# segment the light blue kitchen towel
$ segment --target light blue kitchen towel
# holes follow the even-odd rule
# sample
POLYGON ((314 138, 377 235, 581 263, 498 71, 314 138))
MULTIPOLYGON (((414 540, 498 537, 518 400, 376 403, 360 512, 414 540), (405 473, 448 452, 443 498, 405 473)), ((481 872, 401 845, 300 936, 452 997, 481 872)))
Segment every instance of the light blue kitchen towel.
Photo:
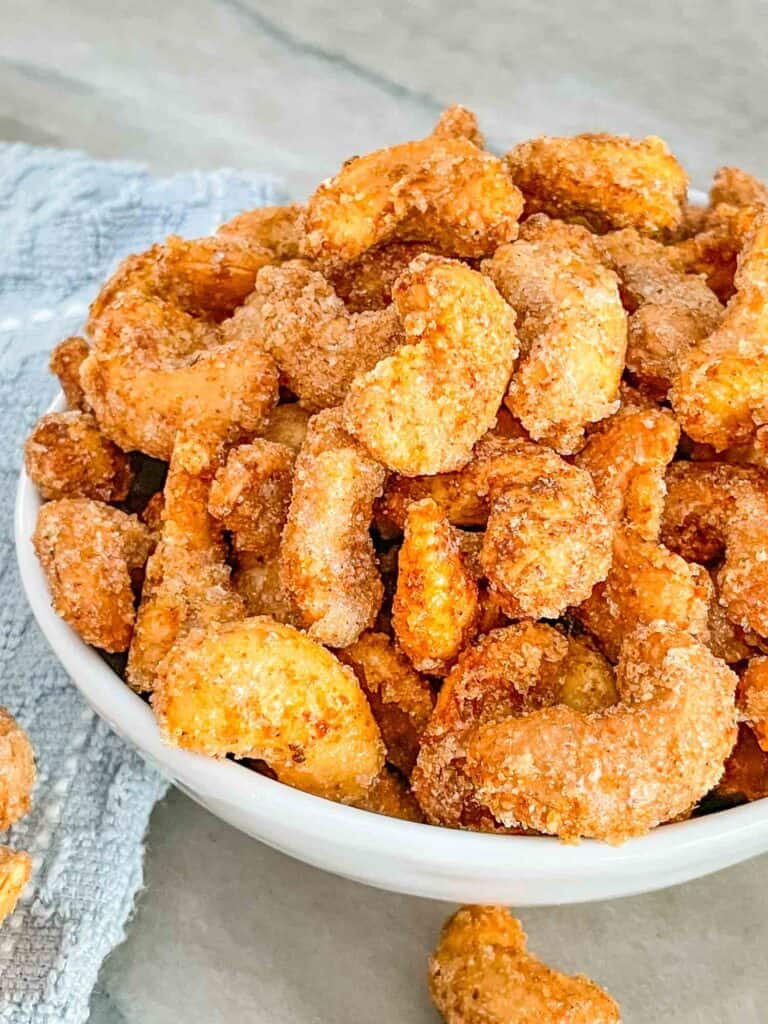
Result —
POLYGON ((101 962, 121 939, 142 879, 143 840, 151 809, 166 787, 164 781, 87 708, 42 638, 19 587, 12 533, 13 500, 24 438, 58 388, 47 370, 48 353, 58 340, 81 329, 88 303, 119 259, 175 232, 190 237, 204 235, 241 210, 282 200, 273 177, 230 172, 190 173, 156 180, 140 165, 95 161, 84 154, 0 143, 0 699, 29 733, 37 756, 38 776, 32 812, 0 840, 32 854, 34 878, 15 912, 0 929, 0 1020, 5 1024, 79 1024, 87 1019, 89 1000, 101 962))

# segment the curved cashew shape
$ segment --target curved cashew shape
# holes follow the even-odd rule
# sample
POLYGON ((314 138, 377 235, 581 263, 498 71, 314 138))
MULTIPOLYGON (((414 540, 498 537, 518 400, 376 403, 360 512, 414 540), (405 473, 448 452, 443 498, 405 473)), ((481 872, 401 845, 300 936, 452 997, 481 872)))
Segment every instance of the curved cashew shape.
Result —
POLYGON ((669 467, 666 478, 667 493, 661 537, 670 549, 691 560, 709 562, 724 554, 724 561, 716 577, 719 597, 730 620, 743 629, 750 629, 762 637, 768 636, 768 474, 755 467, 737 466, 718 462, 678 462, 669 467))
POLYGON ((710 444, 718 451, 750 440, 758 427, 768 421, 768 256, 768 210, 758 216, 740 254, 735 280, 736 291, 727 306, 719 327, 701 342, 681 355, 679 372, 670 393, 671 402, 682 427, 693 440, 710 444))
POLYGON ((167 741, 210 756, 222 757, 228 754, 265 760, 281 782, 320 796, 344 802, 359 800, 384 767, 384 750, 375 720, 352 670, 340 664, 332 654, 300 632, 264 616, 194 630, 173 648, 161 666, 151 702, 167 741))
POLYGON ((518 144, 505 156, 512 178, 524 195, 526 214, 542 212, 552 216, 588 224, 592 230, 602 233, 615 228, 633 227, 645 235, 667 235, 681 224, 688 183, 686 173, 661 139, 651 135, 641 140, 601 133, 587 133, 566 138, 542 137, 518 144))
POLYGON ((373 246, 391 240, 428 242, 448 254, 467 257, 490 255, 500 244, 515 239, 522 206, 522 195, 512 183, 501 160, 477 147, 476 125, 465 119, 443 116, 434 133, 421 141, 406 143, 349 160, 335 177, 321 184, 307 204, 305 254, 311 257, 351 260, 373 246))
POLYGON ((41 507, 33 539, 34 546, 49 585, 53 609, 88 643, 110 652, 125 651, 130 644, 135 620, 134 598, 131 574, 143 568, 152 547, 151 533, 138 518, 99 502, 83 498, 55 500, 41 507))
POLYGON ((177 430, 195 428, 202 442, 196 456, 204 464, 217 456, 222 444, 259 431, 279 396, 276 365, 253 334, 230 315, 252 290, 257 272, 272 259, 271 254, 240 239, 222 237, 190 241, 170 237, 165 244, 125 260, 92 305, 88 327, 93 344, 80 369, 80 379, 86 400, 105 434, 126 451, 137 450, 168 462, 177 430))
POLYGON ((736 738, 735 689, 737 677, 703 645, 678 628, 660 624, 640 629, 624 642, 617 670, 618 704, 589 716, 560 704, 477 728, 469 745, 465 771, 476 786, 478 797, 505 825, 533 828, 572 842, 586 836, 618 843, 685 812, 716 784, 736 738))
POLYGON ((627 344, 627 319, 620 299, 616 275, 606 267, 594 238, 584 227, 552 221, 540 214, 524 222, 518 241, 497 250, 492 259, 483 262, 482 268, 517 313, 517 328, 521 345, 521 360, 511 380, 505 403, 534 440, 544 441, 565 455, 582 446, 585 427, 608 416, 618 408, 619 385, 624 367, 627 344))
POLYGON ((622 1024, 619 1008, 612 998, 596 984, 582 975, 568 976, 549 967, 526 950, 526 936, 520 924, 504 907, 468 906, 457 911, 443 927, 438 947, 430 962, 429 987, 433 1002, 448 1024, 612 1024, 622 1024))
POLYGON ((395 285, 393 299, 409 342, 353 382, 343 405, 345 425, 384 466, 406 475, 433 474, 457 469, 469 460, 473 444, 493 425, 518 352, 513 313, 487 278, 458 262, 424 254, 413 261, 395 285))
POLYGON ((313 639, 332 647, 345 647, 354 642, 364 630, 372 626, 382 602, 383 588, 369 530, 375 499, 381 494, 386 472, 341 425, 340 409, 319 412, 310 422, 305 440, 297 458, 292 496, 281 547, 282 578, 300 609, 309 634, 313 639))

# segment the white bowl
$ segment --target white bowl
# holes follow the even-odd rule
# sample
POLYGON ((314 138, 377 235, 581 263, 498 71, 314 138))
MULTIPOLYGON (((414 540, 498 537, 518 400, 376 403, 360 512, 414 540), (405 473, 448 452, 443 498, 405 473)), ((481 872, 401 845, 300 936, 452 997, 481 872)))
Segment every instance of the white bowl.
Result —
MULTIPOLYGON (((52 648, 87 702, 112 728, 173 783, 215 815, 249 835, 300 860, 348 878, 388 890, 461 903, 502 903, 520 906, 561 904, 612 898, 666 887, 716 871, 768 850, 768 799, 664 827, 616 848, 590 840, 570 847, 553 838, 504 836, 465 832, 390 819, 314 797, 269 779, 230 760, 217 761, 168 746, 162 740, 149 706, 126 686, 112 670, 51 608, 47 584, 31 544, 40 499, 34 486, 22 470, 17 493, 15 521, 16 546, 22 582, 37 622, 52 648)), ((51 409, 64 408, 61 396, 51 409)))

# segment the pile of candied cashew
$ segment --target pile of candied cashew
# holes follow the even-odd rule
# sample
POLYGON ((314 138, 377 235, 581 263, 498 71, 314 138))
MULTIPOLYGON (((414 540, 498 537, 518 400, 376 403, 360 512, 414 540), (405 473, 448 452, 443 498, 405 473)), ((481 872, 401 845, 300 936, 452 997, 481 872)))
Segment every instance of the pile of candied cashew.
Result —
MULTIPOLYGON (((354 158, 302 204, 244 212, 207 239, 173 238, 123 262, 91 306, 86 339, 67 338, 52 356, 70 411, 43 415, 26 444, 26 469, 43 498, 34 540, 56 610, 90 645, 126 654, 125 682, 150 700, 165 741, 214 757, 234 756, 287 784, 372 811, 453 828, 621 841, 671 821, 768 793, 768 187, 735 167, 717 172, 706 208, 687 203, 687 174, 662 141, 596 134, 525 141, 500 158, 486 151, 473 114, 454 106, 426 138, 354 158)), ((520 927, 496 909, 462 911, 446 929, 431 972, 434 999, 449 1021, 507 1021, 535 977, 551 996, 577 1001, 583 1021, 618 1020, 615 1004, 591 983, 554 974, 526 953, 520 927), (495 1008, 481 1018, 467 1008, 467 985, 495 1008), (467 961, 466 944, 485 953, 467 961)))

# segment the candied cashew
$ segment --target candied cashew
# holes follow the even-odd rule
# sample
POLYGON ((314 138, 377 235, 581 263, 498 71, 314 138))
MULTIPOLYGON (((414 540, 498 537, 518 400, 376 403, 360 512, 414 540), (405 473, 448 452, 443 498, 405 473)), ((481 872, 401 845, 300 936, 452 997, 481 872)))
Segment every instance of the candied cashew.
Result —
POLYGON ((75 410, 45 414, 39 419, 24 445, 26 472, 39 491, 44 500, 63 498, 89 498, 106 502, 121 501, 126 498, 133 478, 129 457, 101 432, 95 419, 90 413, 75 410))
POLYGON ((526 950, 527 939, 520 924, 505 908, 490 906, 468 906, 460 909, 443 926, 439 944, 429 964, 429 989, 434 1003, 447 1024, 604 1024, 621 1024, 619 1007, 605 991, 583 975, 568 976, 549 967, 526 950))
POLYGON ((488 279, 458 261, 423 255, 414 260, 395 285, 394 302, 408 342, 354 381, 343 404, 345 427, 361 441, 375 458, 392 470, 410 476, 456 470, 469 460, 473 444, 494 424, 518 350, 513 313, 488 279))
POLYGON ((761 637, 768 637, 768 474, 756 467, 736 466, 719 462, 678 462, 670 466, 666 476, 667 492, 661 536, 667 547, 690 560, 709 562, 724 554, 724 560, 716 575, 718 595, 730 620, 742 629, 752 630, 761 637))
POLYGON ((323 275, 302 261, 292 261, 278 266, 264 268, 258 275, 253 293, 234 319, 249 325, 275 360, 284 382, 308 410, 315 411, 337 405, 344 399, 355 377, 373 368, 379 361, 393 352, 405 339, 394 307, 357 313, 350 312, 323 275))
POLYGON ((758 427, 768 422, 768 239, 768 209, 758 217, 740 253, 735 280, 736 291, 728 303, 719 326, 700 342, 681 355, 679 367, 670 395, 673 408, 683 429, 693 440, 710 444, 718 451, 749 441, 758 427))
POLYGON ((478 585, 461 550, 459 536, 434 501, 428 498, 409 506, 406 517, 404 539, 399 553, 397 584, 392 611, 393 628, 399 644, 417 670, 437 675, 444 675, 477 628, 478 610, 478 585))
POLYGON ((565 455, 578 449, 583 442, 584 428, 616 411, 627 344, 627 319, 620 299, 616 275, 605 266, 593 236, 583 226, 563 224, 540 215, 525 221, 518 240, 497 250, 492 259, 483 261, 482 268, 517 314, 517 326, 522 356, 511 380, 505 403, 534 440, 543 441, 565 455))
POLYGON ((0 832, 4 832, 29 811, 31 802, 30 796, 36 777, 34 754, 28 736, 8 711, 0 705, 0 832))
POLYGON ((573 842, 585 836, 619 843, 685 812, 717 783, 736 738, 735 675, 705 646, 677 627, 659 623, 638 629, 623 644, 616 675, 620 701, 603 711, 586 715, 561 703, 476 729, 469 744, 465 771, 476 787, 478 797, 503 824, 533 828, 573 842))
POLYGON ((443 115, 434 134, 423 139, 380 150, 347 161, 335 177, 321 184, 307 204, 304 254, 312 258, 353 260, 370 247, 390 240, 425 241, 452 255, 470 257, 489 255, 499 245, 516 237, 517 221, 522 209, 522 197, 507 173, 501 160, 479 148, 476 126, 454 110, 449 116, 443 115))
POLYGON ((320 796, 349 803, 362 798, 384 766, 384 751, 378 728, 354 673, 327 650, 297 630, 265 616, 195 628, 171 649, 159 668, 151 703, 167 742, 210 756, 223 757, 228 754, 264 760, 281 782, 320 796))
POLYGON ((552 216, 587 224, 591 229, 602 233, 617 228, 634 227, 646 236, 664 235, 675 231, 681 223, 688 182, 686 173, 661 139, 651 135, 641 140, 601 133, 587 133, 570 137, 541 137, 518 144, 505 157, 513 181, 524 194, 526 215, 542 212, 552 216))
POLYGON ((134 629, 135 613, 132 574, 144 568, 153 545, 151 533, 138 518, 99 502, 84 498, 66 498, 44 504, 39 511, 33 543, 47 580, 54 609, 86 642, 107 651, 119 652, 128 649, 134 629))
POLYGON ((373 504, 383 489, 385 471, 342 427, 340 409, 319 412, 310 422, 304 443, 297 457, 291 502, 281 545, 281 570, 283 581, 301 611, 303 622, 312 638, 333 647, 346 647, 373 625, 382 602, 383 588, 369 530, 373 514, 373 504))
POLYGON ((379 726, 387 754, 387 760, 408 777, 415 763, 423 731, 434 707, 434 697, 428 681, 418 674, 401 651, 396 648, 388 636, 382 633, 366 632, 353 644, 338 652, 339 659, 352 667, 369 702, 374 716, 379 726))

